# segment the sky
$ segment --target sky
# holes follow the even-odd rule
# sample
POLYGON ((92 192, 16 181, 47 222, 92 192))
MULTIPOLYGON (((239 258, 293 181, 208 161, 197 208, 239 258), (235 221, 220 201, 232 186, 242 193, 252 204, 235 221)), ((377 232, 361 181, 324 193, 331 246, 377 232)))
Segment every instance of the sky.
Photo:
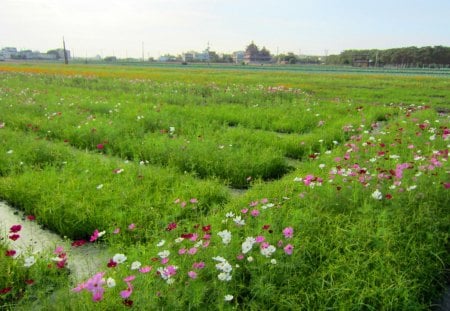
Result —
POLYGON ((384 49, 411 46, 450 46, 450 0, 379 0, 375 1, 355 0, 182 0, 0 0, 0 48, 12 46, 21 49, 38 50, 42 52, 61 47, 63 35, 67 46, 74 57, 108 56, 141 58, 144 50, 144 57, 158 57, 167 53, 176 55, 189 51, 203 51, 209 45, 211 50, 220 53, 229 53, 242 50, 253 41, 259 48, 266 47, 272 54, 292 52, 296 54, 316 55, 337 54, 346 49, 384 49))

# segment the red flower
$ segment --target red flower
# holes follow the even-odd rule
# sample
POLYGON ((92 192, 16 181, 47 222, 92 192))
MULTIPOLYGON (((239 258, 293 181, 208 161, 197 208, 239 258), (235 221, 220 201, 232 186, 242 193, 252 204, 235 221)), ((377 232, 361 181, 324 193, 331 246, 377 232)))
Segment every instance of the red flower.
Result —
POLYGON ((26 220, 33 221, 37 218, 33 215, 29 215, 26 217, 28 219, 26 220))
POLYGON ((446 183, 444 183, 444 188, 446 189, 450 189, 450 182, 446 183))
POLYGON ((101 150, 104 149, 104 145, 102 144, 97 144, 97 149, 101 150))
POLYGON ((392 200, 392 195, 391 194, 387 194, 386 193, 385 198, 390 200, 391 198, 392 200))
POLYGON ((15 233, 19 232, 22 228, 22 227, 19 223, 18 225, 14 225, 10 227, 10 233, 15 233))
POLYGON ((25 282, 27 285, 31 285, 34 284, 34 280, 32 279, 29 279, 25 280, 25 282))
POLYGON ((4 288, 0 290, 0 294, 6 294, 12 290, 12 287, 7 287, 5 288, 4 288))
POLYGON ((126 300, 123 300, 123 304, 128 307, 131 307, 133 304, 133 300, 128 299, 124 299, 126 300))
POLYGON ((173 230, 177 228, 177 224, 175 223, 169 223, 166 228, 167 231, 169 231, 173 230))
POLYGON ((211 229, 211 225, 205 225, 207 226, 203 226, 202 229, 204 232, 209 232, 211 229))
POLYGON ((63 269, 65 266, 67 262, 67 260, 68 259, 64 258, 62 260, 57 262, 56 265, 58 269, 63 269))
POLYGON ((85 244, 86 242, 86 241, 82 239, 83 240, 77 240, 71 243, 73 244, 70 244, 74 247, 79 247, 85 244))
POLYGON ((13 234, 9 236, 9 240, 10 239, 14 241, 16 241, 19 237, 20 239, 20 235, 18 234, 13 234))
POLYGON ((6 256, 11 257, 15 255, 16 253, 16 251, 14 250, 7 250, 5 253, 6 256))
POLYGON ((117 263, 111 259, 110 259, 107 265, 108 268, 112 268, 117 266, 117 263))
POLYGON ((182 234, 181 237, 185 239, 189 239, 193 237, 193 234, 191 233, 184 233, 186 234, 182 234))
POLYGON ((270 227, 271 226, 267 224, 263 226, 262 229, 264 230, 268 230, 270 227))

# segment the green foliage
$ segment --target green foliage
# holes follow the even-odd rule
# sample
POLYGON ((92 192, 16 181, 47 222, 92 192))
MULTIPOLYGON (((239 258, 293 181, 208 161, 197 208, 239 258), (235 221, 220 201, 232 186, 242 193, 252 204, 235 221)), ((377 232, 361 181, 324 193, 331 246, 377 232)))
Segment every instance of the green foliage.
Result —
MULTIPOLYGON (((448 116, 429 107, 441 106, 449 100, 447 79, 416 77, 281 74, 249 73, 238 75, 230 71, 188 71, 169 69, 143 73, 136 69, 118 68, 116 72, 106 68, 91 68, 90 77, 58 75, 0 74, 0 198, 36 217, 42 225, 72 239, 88 239, 94 230, 106 231, 100 241, 107 246, 108 255, 125 254, 128 260, 108 269, 105 262, 99 271, 118 282, 114 288, 105 286, 104 298, 95 303, 89 290, 69 291, 68 277, 47 269, 45 258, 28 270, 22 267, 22 260, 5 256, 6 246, 0 247, 0 289, 20 283, 31 274, 41 285, 30 288, 22 285, 1 298, 3 308, 14 302, 16 309, 57 310, 117 310, 132 302, 135 307, 173 310, 238 309, 309 310, 333 309, 352 310, 418 310, 430 308, 444 286, 450 256, 448 251, 450 194, 448 188, 448 116), (220 281, 217 256, 225 257, 232 269, 230 281, 220 281), (162 277, 162 268, 177 266, 170 282, 162 277), (242 243, 251 237, 265 240, 253 243, 248 253, 242 243), (137 261, 152 270, 145 272, 130 268, 137 261), (128 287, 134 287, 129 300, 121 298, 120 293, 128 287), (232 235, 228 244, 217 234, 225 230, 232 235), (227 185, 249 189, 232 194, 227 185), (262 251, 270 244, 276 249, 268 257, 262 251), (170 251, 167 263, 162 262, 164 250, 170 251), (198 261, 206 263, 203 269, 193 268, 198 261), (292 237, 284 232, 292 227, 292 237), (292 253, 283 249, 290 244, 292 253)), ((73 67, 74 72, 83 73, 83 69, 73 67)))

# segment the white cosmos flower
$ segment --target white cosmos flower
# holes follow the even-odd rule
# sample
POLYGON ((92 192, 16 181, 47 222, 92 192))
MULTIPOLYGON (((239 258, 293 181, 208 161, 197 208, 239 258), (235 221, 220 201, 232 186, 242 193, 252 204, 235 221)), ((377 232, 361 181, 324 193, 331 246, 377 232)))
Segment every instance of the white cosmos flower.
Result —
POLYGON ((225 216, 228 218, 232 218, 236 215, 232 212, 228 212, 228 214, 227 212, 225 216))
POLYGON ((118 264, 120 264, 126 261, 127 259, 127 257, 123 254, 115 254, 112 259, 112 260, 118 264))
POLYGON ((131 265, 131 270, 136 270, 140 268, 141 266, 141 262, 137 261, 134 261, 131 265))
POLYGON ((377 189, 371 194, 373 195, 371 195, 373 199, 380 200, 381 200, 383 196, 382 197, 382 193, 377 189))
POLYGON ((233 298, 233 295, 228 295, 230 294, 226 295, 225 294, 224 299, 225 301, 229 301, 233 300, 234 296, 233 298))
POLYGON ((269 245, 269 246, 265 248, 261 248, 261 254, 266 257, 270 257, 276 250, 276 249, 273 245, 269 245))
POLYGON ((168 257, 170 255, 170 251, 169 250, 165 250, 163 251, 158 253, 158 256, 163 259, 164 258, 168 257))
POLYGON ((114 279, 110 277, 106 280, 107 287, 108 286, 110 288, 115 287, 116 285, 116 283, 114 279))
POLYGON ((30 257, 25 258, 24 262, 24 266, 28 268, 35 264, 36 261, 34 256, 30 256, 30 257))
POLYGON ((156 245, 158 247, 160 247, 164 245, 166 241, 164 240, 159 241, 156 245))
POLYGON ((216 261, 222 262, 226 262, 227 260, 224 258, 220 256, 216 256, 216 257, 211 258, 216 261))
POLYGON ((228 273, 223 272, 218 275, 218 279, 221 281, 230 281, 232 278, 232 276, 228 273))
POLYGON ((237 216, 232 220, 234 221, 236 225, 242 226, 245 225, 245 220, 240 217, 242 216, 237 216))
POLYGON ((225 244, 229 244, 231 241, 231 232, 225 229, 226 230, 221 231, 217 233, 222 239, 222 242, 225 244))

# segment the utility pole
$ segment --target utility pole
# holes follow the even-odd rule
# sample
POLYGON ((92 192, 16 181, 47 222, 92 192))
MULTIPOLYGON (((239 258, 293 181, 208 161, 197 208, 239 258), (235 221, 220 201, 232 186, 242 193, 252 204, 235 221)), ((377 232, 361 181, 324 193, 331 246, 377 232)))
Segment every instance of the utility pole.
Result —
POLYGON ((142 40, 142 60, 144 63, 144 57, 145 59, 144 52, 144 43, 142 40))
POLYGON ((63 38, 63 47, 64 55, 64 59, 66 66, 68 63, 68 56, 65 44, 64 36, 63 38))

